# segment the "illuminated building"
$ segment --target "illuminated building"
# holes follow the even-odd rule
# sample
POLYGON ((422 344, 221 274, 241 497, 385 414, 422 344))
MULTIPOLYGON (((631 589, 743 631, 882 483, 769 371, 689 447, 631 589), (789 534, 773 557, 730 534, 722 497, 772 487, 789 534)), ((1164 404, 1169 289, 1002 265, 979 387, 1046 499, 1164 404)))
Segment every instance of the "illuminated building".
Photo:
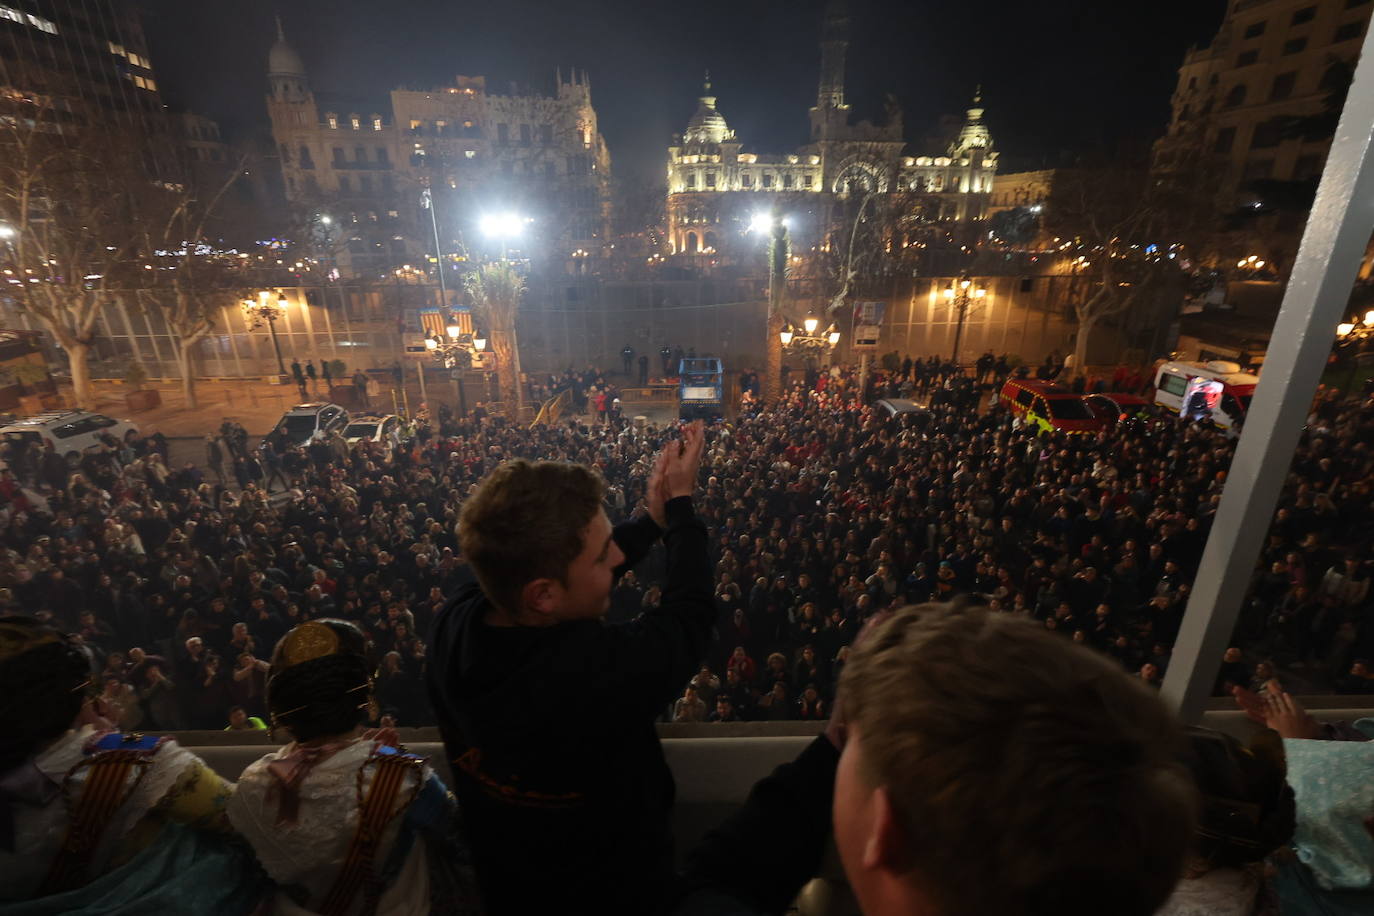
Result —
POLYGON ((794 239, 820 244, 828 234, 836 199, 853 193, 908 193, 912 208, 932 220, 972 220, 984 217, 997 166, 997 154, 983 116, 981 93, 977 94, 956 139, 936 155, 906 155, 901 111, 890 102, 883 123, 851 122, 850 106, 845 99, 845 59, 848 46, 849 18, 844 2, 830 2, 822 31, 820 75, 816 103, 810 110, 809 143, 788 154, 748 152, 717 106, 710 79, 685 130, 667 150, 667 210, 670 246, 675 254, 714 254, 748 227, 755 214, 777 203, 786 211, 811 215, 793 230, 794 239))

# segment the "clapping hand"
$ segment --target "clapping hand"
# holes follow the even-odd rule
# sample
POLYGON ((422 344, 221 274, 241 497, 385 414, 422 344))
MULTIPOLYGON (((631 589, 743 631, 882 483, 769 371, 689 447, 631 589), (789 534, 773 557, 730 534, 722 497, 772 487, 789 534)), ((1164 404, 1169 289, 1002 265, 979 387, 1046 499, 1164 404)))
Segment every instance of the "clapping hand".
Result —
POLYGON ((675 497, 693 495, 697 482, 705 438, 703 423, 699 420, 682 428, 681 438, 668 442, 655 458, 645 494, 645 503, 650 516, 660 528, 667 528, 666 502, 675 497))

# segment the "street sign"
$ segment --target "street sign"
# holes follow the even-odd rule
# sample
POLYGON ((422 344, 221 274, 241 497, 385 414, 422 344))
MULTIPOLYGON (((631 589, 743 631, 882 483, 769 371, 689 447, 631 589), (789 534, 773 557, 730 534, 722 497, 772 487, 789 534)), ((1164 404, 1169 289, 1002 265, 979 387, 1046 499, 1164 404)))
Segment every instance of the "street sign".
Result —
POLYGON ((885 301, 858 301, 855 305, 851 343, 851 350, 878 350, 882 322, 885 311, 885 301))

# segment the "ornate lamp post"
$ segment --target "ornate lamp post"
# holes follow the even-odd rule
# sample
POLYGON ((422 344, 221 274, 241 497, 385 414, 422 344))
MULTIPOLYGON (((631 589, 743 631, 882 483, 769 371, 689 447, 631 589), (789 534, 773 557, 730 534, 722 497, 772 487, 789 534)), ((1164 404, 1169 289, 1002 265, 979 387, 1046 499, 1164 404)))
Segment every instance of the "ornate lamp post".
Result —
POLYGON ((977 284, 966 275, 951 282, 944 292, 944 297, 955 305, 958 316, 951 360, 957 369, 959 365, 958 356, 970 304, 975 301, 985 299, 987 295, 987 289, 977 284))
POLYGON ((265 323, 269 328, 280 376, 286 376, 286 372, 274 323, 280 318, 289 303, 284 294, 279 293, 276 302, 272 301, 270 291, 264 290, 259 292, 257 300, 249 299, 243 300, 243 309, 250 322, 250 329, 256 329, 265 323))
POLYGON ((459 402, 460 414, 463 418, 467 418, 467 410, 463 377, 461 373, 472 365, 473 357, 486 351, 487 338, 479 332, 465 333, 462 326, 452 320, 445 329, 446 338, 436 334, 425 339, 425 347, 437 361, 454 372, 459 402))
POLYGON ((1336 348, 1338 353, 1349 361, 1350 367, 1345 388, 1347 394, 1357 381, 1356 376, 1359 370, 1359 354, 1362 343, 1374 335, 1374 308, 1365 313, 1362 318, 1342 323, 1337 327, 1336 348))
POLYGON ((779 333, 779 340, 783 348, 804 352, 829 352, 840 342, 841 334, 832 322, 824 331, 818 332, 819 319, 814 316, 808 316, 799 327, 784 317, 782 329, 779 333))

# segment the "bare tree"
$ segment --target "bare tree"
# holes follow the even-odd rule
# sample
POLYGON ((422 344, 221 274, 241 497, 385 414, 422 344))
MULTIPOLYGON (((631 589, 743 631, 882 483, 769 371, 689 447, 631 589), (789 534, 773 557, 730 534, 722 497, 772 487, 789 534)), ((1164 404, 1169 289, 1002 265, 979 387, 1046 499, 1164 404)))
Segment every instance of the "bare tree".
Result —
POLYGON ((82 126, 79 135, 72 133, 70 109, 57 110, 48 99, 6 94, 0 118, 0 223, 5 223, 7 262, 12 273, 7 289, 12 306, 41 325, 67 353, 75 401, 80 407, 94 407, 95 400, 88 363, 100 315, 113 299, 112 290, 132 288, 139 266, 134 259, 139 237, 132 222, 131 190, 146 180, 140 154, 130 135, 96 125, 82 126))
POLYGON ((518 416, 523 404, 523 393, 520 381, 521 370, 516 325, 516 317, 521 297, 525 287, 524 280, 509 262, 502 261, 481 266, 466 276, 464 284, 478 318, 487 325, 496 364, 496 371, 503 400, 512 416, 518 416))
POLYGON ((218 216, 222 200, 241 172, 237 166, 206 195, 200 195, 192 184, 172 185, 162 183, 145 186, 137 204, 141 254, 152 267, 137 298, 140 307, 161 318, 174 338, 186 407, 197 408, 193 354, 197 346, 214 329, 214 316, 221 308, 252 295, 240 258, 220 248, 208 231, 218 216))
POLYGON ((1188 252, 1202 250, 1211 224, 1197 204, 1198 189, 1192 186, 1203 171, 1197 170, 1185 180, 1149 176, 1141 169, 1111 167, 1075 170, 1057 180, 1049 210, 1048 228, 1064 241, 1065 272, 1071 276, 1069 296, 1077 323, 1074 359, 1075 371, 1082 372, 1087 364, 1091 336, 1105 324, 1118 322, 1137 309, 1149 307, 1169 288, 1181 289, 1180 262, 1187 259, 1188 252))

